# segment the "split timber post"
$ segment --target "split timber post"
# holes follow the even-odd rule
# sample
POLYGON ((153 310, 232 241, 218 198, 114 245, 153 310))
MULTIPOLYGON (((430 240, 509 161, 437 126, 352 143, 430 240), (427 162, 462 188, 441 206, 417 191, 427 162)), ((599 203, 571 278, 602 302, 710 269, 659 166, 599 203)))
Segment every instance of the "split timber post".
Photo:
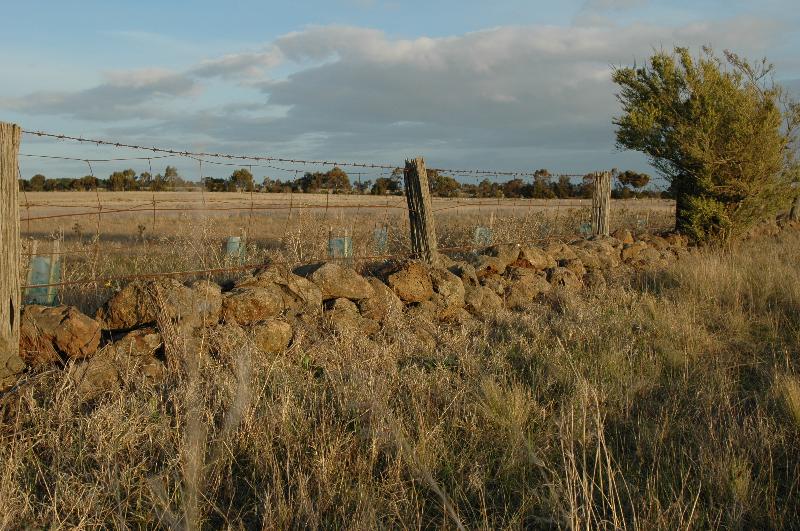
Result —
POLYGON ((19 356, 20 326, 20 287, 19 268, 21 251, 18 198, 18 153, 20 145, 21 131, 18 125, 0 122, 0 390, 10 387, 13 383, 16 375, 22 371, 24 364, 19 356))
POLYGON ((611 192, 611 172, 606 171, 595 173, 594 179, 594 185, 592 201, 592 215, 591 219, 592 229, 593 236, 608 236, 610 232, 609 222, 610 214, 611 192))
POLYGON ((405 160, 404 183, 409 215, 412 250, 417 257, 432 265, 437 265, 438 257, 436 237, 428 179, 424 161, 421 157, 411 160, 405 160))

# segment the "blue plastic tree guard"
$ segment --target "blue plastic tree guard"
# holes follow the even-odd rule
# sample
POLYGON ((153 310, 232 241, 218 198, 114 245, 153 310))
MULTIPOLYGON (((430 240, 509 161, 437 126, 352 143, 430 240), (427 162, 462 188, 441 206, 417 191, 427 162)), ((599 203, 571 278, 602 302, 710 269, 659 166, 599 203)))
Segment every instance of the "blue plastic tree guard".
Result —
POLYGON ((388 250, 388 227, 379 227, 374 230, 374 235, 373 233, 376 254, 385 254, 388 250))
POLYGON ((236 236, 232 236, 227 239, 225 249, 225 254, 226 258, 237 260, 243 259, 245 253, 244 252, 245 249, 240 237, 236 236))
MULTIPOLYGON (((53 284, 61 281, 61 264, 60 257, 52 257, 55 261, 51 270, 51 257, 32 256, 31 260, 30 269, 28 276, 28 284, 32 285, 53 284)), ((26 288, 23 297, 24 304, 33 304, 49 306, 54 306, 58 304, 58 295, 56 287, 52 286, 45 286, 34 288, 26 288)))
POLYGON ((491 228, 485 227, 476 227, 474 234, 474 242, 475 246, 488 246, 492 244, 493 238, 493 232, 491 228))
POLYGON ((332 259, 343 259, 352 258, 353 254, 352 241, 351 237, 346 236, 344 237, 330 238, 328 244, 328 256, 332 259))

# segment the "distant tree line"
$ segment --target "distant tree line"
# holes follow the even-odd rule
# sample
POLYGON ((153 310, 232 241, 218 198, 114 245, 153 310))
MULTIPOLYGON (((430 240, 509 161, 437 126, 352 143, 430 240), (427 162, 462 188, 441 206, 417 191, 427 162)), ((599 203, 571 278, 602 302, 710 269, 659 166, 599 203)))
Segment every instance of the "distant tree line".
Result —
POLYGON ((29 179, 20 179, 20 190, 29 191, 88 191, 98 189, 113 191, 172 191, 177 189, 196 186, 196 184, 183 180, 174 166, 167 166, 163 174, 158 173, 154 176, 149 172, 136 173, 133 169, 112 172, 106 180, 89 175, 77 178, 58 178, 52 179, 38 173, 29 179))
MULTIPOLYGON (((253 174, 248 168, 237 169, 227 178, 202 177, 201 183, 189 182, 180 177, 175 167, 167 166, 163 174, 151 175, 148 171, 138 174, 132 169, 113 172, 106 180, 92 177, 49 179, 39 173, 28 180, 20 180, 20 189, 27 191, 85 191, 97 189, 112 191, 169 191, 202 187, 211 192, 313 193, 403 195, 403 170, 398 168, 390 173, 371 180, 357 179, 354 183, 346 172, 337 166, 326 172, 308 172, 293 180, 282 180, 265 177, 260 185, 256 184, 253 174)), ((438 197, 507 198, 590 198, 592 194, 592 175, 588 174, 576 182, 568 175, 552 175, 546 168, 534 172, 533 179, 515 178, 501 183, 485 178, 476 184, 461 182, 436 170, 427 170, 431 195, 438 197)), ((657 197, 668 196, 668 193, 645 189, 651 180, 647 174, 630 171, 613 171, 617 182, 611 194, 614 198, 657 197)))

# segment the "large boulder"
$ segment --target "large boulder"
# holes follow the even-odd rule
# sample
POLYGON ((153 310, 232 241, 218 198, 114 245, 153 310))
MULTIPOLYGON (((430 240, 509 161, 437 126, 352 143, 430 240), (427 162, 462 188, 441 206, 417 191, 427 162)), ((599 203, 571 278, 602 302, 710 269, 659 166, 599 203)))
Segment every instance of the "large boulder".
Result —
POLYGON ((278 287, 282 295, 283 303, 286 312, 294 315, 305 314, 318 314, 322 308, 323 296, 321 288, 311 281, 293 273, 285 266, 275 264, 257 271, 254 275, 237 283, 234 288, 241 288, 256 287, 267 288, 278 287))
POLYGON ((428 300, 433 296, 433 285, 429 269, 428 267, 419 262, 411 261, 407 261, 394 268, 392 272, 385 273, 386 283, 403 302, 408 303, 416 303, 428 300))
POLYGON ((226 323, 235 322, 241 325, 249 325, 275 317, 280 316, 285 308, 282 290, 273 284, 268 287, 256 287, 236 288, 224 296, 222 306, 222 318, 226 323))
POLYGON ((95 354, 98 348, 101 336, 100 324, 71 306, 48 307, 35 305, 23 307, 20 323, 20 357, 29 365, 33 366, 88 358, 95 354))
POLYGON ((373 288, 374 294, 370 297, 358 301, 358 309, 363 317, 383 323, 390 319, 393 315, 399 317, 402 313, 404 306, 399 297, 387 286, 376 277, 369 277, 367 280, 373 288))
POLYGON ((180 325, 192 328, 199 326, 214 324, 219 321, 222 297, 219 288, 212 283, 203 281, 195 283, 194 287, 189 287, 174 279, 164 279, 156 281, 136 281, 129 284, 116 294, 98 311, 96 316, 106 330, 128 330, 155 323, 160 311, 167 318, 180 325))
POLYGON ((291 341, 293 333, 291 325, 284 321, 276 319, 270 319, 266 321, 255 325, 251 329, 253 341, 257 348, 263 353, 272 354, 278 353, 286 349, 291 341))
POLYGON ((295 273, 308 279, 320 288, 323 300, 331 300, 339 298, 345 298, 353 300, 358 300, 368 298, 374 294, 374 290, 367 280, 351 268, 346 268, 334 262, 325 262, 325 263, 303 266, 297 269, 295 273))

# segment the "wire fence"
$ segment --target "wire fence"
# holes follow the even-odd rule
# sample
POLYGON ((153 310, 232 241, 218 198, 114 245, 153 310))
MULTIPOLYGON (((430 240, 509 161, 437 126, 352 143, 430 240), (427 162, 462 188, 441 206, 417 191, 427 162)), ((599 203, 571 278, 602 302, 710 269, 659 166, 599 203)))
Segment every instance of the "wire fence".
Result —
MULTIPOLYGON (((62 300, 71 298, 70 289, 92 289, 99 295, 126 281, 167 277, 192 277, 243 273, 272 263, 293 266, 325 260, 340 260, 357 266, 369 262, 414 257, 408 234, 408 207, 404 196, 370 195, 233 192, 207 192, 202 187, 196 192, 101 192, 95 183, 95 190, 65 194, 55 197, 23 191, 20 206, 24 256, 32 260, 39 255, 60 263, 61 278, 56 281, 31 282, 29 266, 22 267, 26 278, 22 289, 60 288, 62 300), (58 250, 46 248, 58 241, 58 250)), ((586 235, 591 213, 589 199, 434 198, 432 211, 436 217, 439 251, 456 255, 501 242, 530 245, 586 235)), ((248 168, 265 168, 297 175, 309 166, 330 166, 365 169, 349 172, 354 178, 388 176, 399 171, 395 164, 348 161, 308 160, 262 155, 238 155, 144 146, 23 129, 23 134, 119 149, 146 151, 153 155, 128 157, 75 157, 26 153, 19 156, 85 163, 93 178, 96 165, 127 161, 147 164, 152 175, 152 161, 180 157, 198 163, 201 178, 203 164, 248 168)), ((661 200, 622 201, 612 212, 612 226, 644 231, 671 228, 673 207, 661 200)), ((433 168, 438 172, 456 176, 525 178, 535 176, 536 172, 494 170, 433 168)), ((559 174, 580 178, 583 174, 559 174)))

